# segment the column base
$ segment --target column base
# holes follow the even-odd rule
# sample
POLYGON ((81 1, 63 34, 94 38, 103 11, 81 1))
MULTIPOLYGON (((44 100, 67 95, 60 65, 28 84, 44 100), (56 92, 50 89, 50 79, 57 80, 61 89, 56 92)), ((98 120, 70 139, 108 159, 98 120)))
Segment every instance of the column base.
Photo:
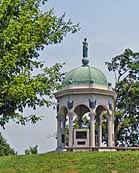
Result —
POLYGON ((67 150, 63 148, 62 148, 56 148, 57 153, 58 152, 62 152, 67 150))

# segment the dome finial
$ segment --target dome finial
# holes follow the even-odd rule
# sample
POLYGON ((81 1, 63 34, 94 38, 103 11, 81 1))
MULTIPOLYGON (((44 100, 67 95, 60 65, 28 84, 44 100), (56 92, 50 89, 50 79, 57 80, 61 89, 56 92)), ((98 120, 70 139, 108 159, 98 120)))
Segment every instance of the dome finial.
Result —
POLYGON ((87 66, 89 62, 88 57, 88 45, 87 40, 88 39, 84 38, 83 45, 83 57, 82 62, 83 66, 87 66))

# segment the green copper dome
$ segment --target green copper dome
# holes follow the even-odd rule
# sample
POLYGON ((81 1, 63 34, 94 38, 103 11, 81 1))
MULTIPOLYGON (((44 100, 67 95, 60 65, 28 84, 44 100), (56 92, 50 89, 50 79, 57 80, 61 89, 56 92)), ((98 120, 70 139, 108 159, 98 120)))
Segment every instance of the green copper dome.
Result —
POLYGON ((66 74, 65 79, 64 79, 62 84, 63 88, 65 86, 74 85, 78 86, 76 85, 81 85, 85 84, 86 85, 91 84, 95 84, 99 85, 108 86, 107 80, 104 74, 98 69, 94 67, 89 66, 88 63, 89 65, 88 52, 88 45, 86 37, 83 42, 83 51, 82 66, 78 68, 73 69, 73 70, 66 74))
POLYGON ((94 84, 108 86, 107 80, 104 74, 98 69, 94 67, 88 66, 81 66, 81 67, 73 69, 73 70, 67 73, 64 80, 63 81, 62 86, 75 85, 90 84, 94 84))

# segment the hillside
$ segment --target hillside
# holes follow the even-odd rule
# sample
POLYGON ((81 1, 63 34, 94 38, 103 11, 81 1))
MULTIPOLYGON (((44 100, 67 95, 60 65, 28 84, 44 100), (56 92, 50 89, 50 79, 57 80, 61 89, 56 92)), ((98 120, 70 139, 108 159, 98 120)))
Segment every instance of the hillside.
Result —
POLYGON ((138 173, 139 171, 139 152, 133 152, 129 151, 130 152, 94 152, 86 153, 88 152, 76 153, 66 153, 68 152, 60 153, 52 153, 36 155, 16 156, 1 157, 0 160, 0 173, 138 173))

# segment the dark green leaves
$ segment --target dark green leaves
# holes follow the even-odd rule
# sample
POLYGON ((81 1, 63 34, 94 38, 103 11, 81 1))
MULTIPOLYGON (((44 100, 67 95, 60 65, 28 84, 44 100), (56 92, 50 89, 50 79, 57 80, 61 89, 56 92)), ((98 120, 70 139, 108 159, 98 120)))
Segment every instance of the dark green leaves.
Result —
POLYGON ((123 53, 113 58, 111 62, 107 62, 108 70, 111 71, 115 72, 117 79, 115 87, 115 90, 117 94, 116 102, 115 107, 115 139, 117 144, 119 144, 131 146, 135 146, 139 145, 139 93, 139 54, 138 52, 134 52, 130 49, 126 49, 123 53))
POLYGON ((28 118, 27 117, 17 113, 17 111, 22 113, 25 107, 30 107, 35 109, 39 106, 49 106, 52 104, 51 99, 53 97, 53 93, 59 88, 63 75, 60 71, 63 65, 61 64, 57 64, 51 67, 48 67, 40 61, 39 56, 39 52, 47 46, 51 44, 56 44, 61 42, 65 36, 69 33, 75 33, 79 28, 78 23, 77 25, 73 24, 71 20, 65 20, 65 14, 59 17, 55 15, 54 10, 42 11, 39 9, 40 5, 45 4, 46 0, 1 0, 0 3, 0 125, 4 127, 5 123, 6 123, 11 119, 15 119, 18 123, 25 124, 27 121, 36 122, 38 117, 32 116, 28 118), (37 69, 40 73, 33 75, 33 71, 37 69))

